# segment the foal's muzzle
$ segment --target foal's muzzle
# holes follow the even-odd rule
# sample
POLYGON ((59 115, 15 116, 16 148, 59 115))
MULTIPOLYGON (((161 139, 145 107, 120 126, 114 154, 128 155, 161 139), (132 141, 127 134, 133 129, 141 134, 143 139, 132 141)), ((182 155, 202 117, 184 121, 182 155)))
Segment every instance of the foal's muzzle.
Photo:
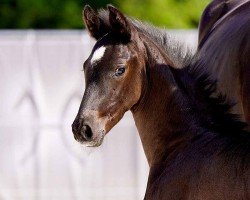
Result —
POLYGON ((74 120, 74 121, 72 125, 72 131, 74 135, 74 138, 78 141, 82 143, 88 142, 92 140, 93 136, 93 133, 91 127, 85 123, 84 122, 82 119, 78 119, 74 120))
POLYGON ((72 131, 74 135, 74 138, 79 142, 87 146, 92 147, 96 147, 101 145, 103 141, 105 134, 105 133, 104 129, 100 128, 100 126, 96 121, 95 119, 94 123, 92 119, 92 121, 87 120, 87 121, 82 118, 78 118, 78 116, 74 121, 72 125, 72 131))

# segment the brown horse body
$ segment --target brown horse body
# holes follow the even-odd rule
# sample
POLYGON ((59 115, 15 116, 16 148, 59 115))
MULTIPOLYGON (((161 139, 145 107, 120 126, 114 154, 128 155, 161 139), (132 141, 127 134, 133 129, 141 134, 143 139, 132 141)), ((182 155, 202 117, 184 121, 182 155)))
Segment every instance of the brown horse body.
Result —
POLYGON ((201 47, 205 41, 209 36, 209 32, 216 28, 217 25, 221 23, 220 21, 223 21, 223 17, 224 18, 230 15, 241 6, 242 6, 248 2, 250 1, 248 0, 213 0, 205 9, 203 12, 200 22, 199 27, 199 47, 201 47))
MULTIPOLYGON (((112 6, 108 6, 108 11, 103 11, 97 14, 87 5, 84 10, 84 19, 89 32, 97 41, 91 54, 84 64, 86 87, 83 99, 77 116, 72 126, 73 133, 77 141, 89 146, 99 146, 102 142, 104 136, 122 117, 126 111, 131 110, 137 127, 150 168, 150 172, 146 191, 145 200, 241 200, 250 198, 250 134, 243 130, 246 125, 229 112, 231 107, 223 97, 216 94, 216 82, 213 76, 207 74, 208 63, 201 59, 201 54, 191 59, 190 56, 183 57, 175 52, 176 46, 172 49, 168 47, 172 45, 165 33, 127 18, 122 13, 112 6)), ((233 29, 236 33, 241 30, 233 29)))
POLYGON ((206 65, 211 74, 213 74, 218 81, 218 87, 219 91, 227 95, 228 99, 232 100, 237 104, 234 108, 234 113, 240 114, 243 120, 246 120, 249 125, 250 123, 250 48, 250 42, 249 38, 250 32, 250 0, 213 0, 205 10, 201 19, 199 30, 199 47, 198 54, 200 58, 206 65))

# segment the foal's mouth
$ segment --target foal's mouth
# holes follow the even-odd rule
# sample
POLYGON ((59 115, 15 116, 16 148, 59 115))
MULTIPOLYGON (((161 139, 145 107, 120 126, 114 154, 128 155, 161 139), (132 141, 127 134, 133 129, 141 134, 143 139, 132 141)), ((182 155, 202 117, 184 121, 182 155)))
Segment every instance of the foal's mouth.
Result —
POLYGON ((82 135, 78 135, 74 134, 74 137, 76 141, 87 147, 99 147, 103 142, 105 134, 103 131, 99 131, 102 133, 97 134, 99 135, 91 139, 87 140, 85 138, 84 139, 82 135))

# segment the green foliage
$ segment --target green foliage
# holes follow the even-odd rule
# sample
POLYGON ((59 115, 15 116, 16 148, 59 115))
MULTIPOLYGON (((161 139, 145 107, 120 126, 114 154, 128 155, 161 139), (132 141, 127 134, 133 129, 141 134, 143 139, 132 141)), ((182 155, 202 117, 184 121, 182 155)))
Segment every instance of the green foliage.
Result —
POLYGON ((142 19, 150 22, 156 25, 165 27, 170 28, 197 28, 201 14, 206 6, 211 0, 156 0, 158 1, 152 0, 124 0, 122 1, 116 0, 116 4, 126 13, 139 19, 142 19))
POLYGON ((61 29, 68 28, 78 29, 83 27, 81 18, 82 14, 82 9, 85 4, 89 4, 94 8, 100 8, 105 6, 110 3, 115 5, 128 15, 139 19, 148 21, 156 25, 171 28, 193 28, 197 27, 200 16, 203 10, 210 0, 82 0, 84 1, 76 0, 4 0, 0 0, 0 28, 23 28, 46 29, 61 29))
POLYGON ((80 1, 74 0, 12 0, 1 0, 0 11, 0 28, 35 28, 39 29, 52 28, 83 28, 81 17, 82 10, 84 3, 80 1))

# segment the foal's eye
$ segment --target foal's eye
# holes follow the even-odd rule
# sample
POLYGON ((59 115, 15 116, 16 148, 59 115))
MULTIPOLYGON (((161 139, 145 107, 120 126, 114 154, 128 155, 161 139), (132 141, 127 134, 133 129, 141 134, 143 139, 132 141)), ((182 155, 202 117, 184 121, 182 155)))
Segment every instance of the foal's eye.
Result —
POLYGON ((115 76, 121 76, 125 71, 125 67, 123 66, 118 68, 117 68, 115 72, 115 76))

